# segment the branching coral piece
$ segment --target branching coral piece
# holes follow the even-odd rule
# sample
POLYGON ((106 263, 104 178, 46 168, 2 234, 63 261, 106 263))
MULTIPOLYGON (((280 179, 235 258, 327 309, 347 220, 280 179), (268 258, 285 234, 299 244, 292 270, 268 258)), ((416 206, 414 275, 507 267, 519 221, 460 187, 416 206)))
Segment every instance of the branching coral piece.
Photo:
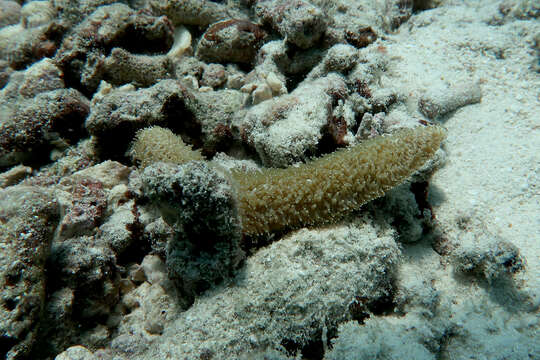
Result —
POLYGON ((259 172, 248 173, 236 171, 232 174, 237 191, 238 202, 244 235, 259 235, 284 229, 331 222, 338 219, 348 212, 359 209, 364 203, 381 196, 387 191, 406 180, 412 173, 423 165, 437 150, 445 136, 445 131, 437 125, 412 129, 403 129, 390 136, 377 137, 350 148, 338 151, 302 165, 289 167, 285 169, 265 169, 259 172))

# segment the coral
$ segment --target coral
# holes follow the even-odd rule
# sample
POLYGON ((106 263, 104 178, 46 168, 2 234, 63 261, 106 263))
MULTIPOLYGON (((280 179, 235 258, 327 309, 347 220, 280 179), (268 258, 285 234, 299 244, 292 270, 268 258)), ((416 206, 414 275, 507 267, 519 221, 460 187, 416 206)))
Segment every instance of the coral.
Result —
POLYGON ((32 347, 38 334, 39 324, 45 301, 45 264, 49 251, 59 212, 58 203, 54 200, 53 191, 36 187, 16 185, 0 191, 0 250, 0 357, 9 360, 32 358, 27 356, 32 347))
MULTIPOLYGON (((282 169, 263 169, 259 171, 231 170, 232 185, 238 201, 243 233, 247 235, 257 235, 304 226, 332 222, 349 212, 359 209, 363 204, 382 195, 405 180, 435 154, 445 136, 445 130, 436 126, 399 130, 393 135, 373 138, 353 147, 332 153, 316 160, 282 169)), ((133 146, 136 159, 145 167, 159 161, 179 164, 192 160, 201 160, 200 154, 187 147, 179 137, 168 130, 154 127, 140 133, 154 132, 166 138, 166 146, 158 145, 162 137, 153 135, 145 139, 136 139, 133 146)), ((182 171, 168 180, 165 174, 171 171, 161 165, 162 169, 152 168, 146 178, 148 183, 142 192, 151 197, 164 198, 169 204, 165 213, 182 217, 180 207, 191 202, 183 198, 174 199, 183 194, 173 190, 175 181, 170 180, 182 175, 182 171)), ((417 224, 410 218, 411 214, 403 212, 407 219, 403 236, 413 242, 418 236, 417 224)), ((196 231, 193 236, 198 237, 196 231)))
POLYGON ((390 136, 377 137, 350 148, 338 151, 307 163, 283 169, 264 169, 259 172, 248 173, 233 171, 233 173, 244 234, 255 235, 308 225, 331 222, 347 212, 357 210, 363 204, 382 195, 387 191, 406 180, 412 173, 423 165, 437 150, 445 136, 445 131, 436 126, 403 129, 390 136))
POLYGON ((176 135, 171 131, 161 127, 156 126, 143 129, 137 132, 130 150, 130 154, 135 162, 142 168, 144 168, 155 162, 168 162, 178 164, 182 164, 192 160, 204 160, 199 151, 192 150, 191 146, 185 144, 180 137, 176 135))

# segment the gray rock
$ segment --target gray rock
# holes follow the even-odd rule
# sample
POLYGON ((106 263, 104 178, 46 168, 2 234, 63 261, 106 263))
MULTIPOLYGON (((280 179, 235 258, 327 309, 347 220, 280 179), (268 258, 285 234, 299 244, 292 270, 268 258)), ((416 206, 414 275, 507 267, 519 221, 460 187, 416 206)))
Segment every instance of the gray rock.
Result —
POLYGON ((49 59, 44 59, 25 70, 12 73, 9 82, 0 92, 0 131, 3 135, 0 139, 0 167, 11 166, 23 161, 28 161, 36 163, 48 161, 49 152, 55 148, 63 148, 78 141, 85 133, 83 125, 89 110, 89 102, 81 93, 74 89, 65 89, 62 73, 58 67, 49 59))
POLYGON ((261 27, 247 20, 230 19, 215 23, 208 28, 199 41, 196 52, 196 56, 208 62, 223 62, 252 63, 259 49, 263 44, 266 34, 261 27))
POLYGON ((485 233, 477 235, 466 233, 460 240, 460 246, 453 252, 452 256, 455 262, 456 269, 457 273, 472 274, 484 279, 489 283, 509 277, 525 268, 524 261, 520 254, 519 250, 515 245, 496 236, 485 233))
POLYGON ((40 26, 28 28, 26 28, 21 24, 11 25, 0 29, 0 58, 8 62, 11 67, 17 70, 22 70, 34 62, 47 57, 52 57, 59 46, 59 42, 66 30, 64 26, 55 22, 51 22, 40 26))
POLYGON ((114 85, 120 85, 128 83, 132 83, 138 86, 145 87, 150 86, 163 79, 171 78, 173 73, 173 67, 169 58, 165 55, 143 55, 133 54, 121 48, 114 48, 109 56, 103 61, 103 79, 114 85))
MULTIPOLYGON (((233 128, 236 134, 242 141, 256 150, 264 165, 274 167, 285 167, 299 161, 304 160, 317 153, 319 143, 322 137, 323 130, 333 116, 333 111, 339 100, 344 99, 349 95, 344 79, 338 75, 333 73, 313 81, 305 81, 291 93, 265 101, 249 109, 245 117, 235 120, 233 128)), ((347 124, 344 120, 345 133, 347 129, 347 124)))
POLYGON ((1 357, 9 360, 16 359, 25 359, 32 347, 36 338, 41 314, 45 300, 45 262, 50 250, 50 246, 58 216, 58 206, 53 197, 51 191, 35 187, 21 186, 14 186, 0 191, 0 246, 2 250, 0 254, 0 287, 1 291, 0 304, 0 337, 2 338, 1 357))
POLYGON ((179 2, 175 0, 150 0, 149 3, 151 9, 156 13, 160 15, 165 15, 171 20, 174 25, 181 25, 179 24, 205 26, 220 20, 233 17, 238 17, 240 14, 234 11, 230 7, 215 1, 207 0, 186 0, 179 2))
POLYGON ((14 24, 18 23, 21 15, 21 5, 14 1, 10 1, 2 0, 0 3, 0 28, 5 26, 14 24))
POLYGON ((164 218, 175 230, 175 237, 168 243, 167 254, 167 264, 169 276, 176 284, 181 296, 192 302, 195 296, 210 288, 210 286, 231 275, 245 256, 240 247, 241 237, 241 229, 234 198, 234 190, 224 175, 207 163, 201 162, 190 162, 183 165, 157 163, 146 168, 142 174, 143 192, 159 207, 164 218))
MULTIPOLYGON (((64 38, 62 45, 55 55, 55 60, 63 70, 66 77, 74 87, 85 89, 85 91, 92 92, 96 90, 101 80, 107 78, 107 70, 106 57, 109 53, 111 48, 116 47, 123 48, 128 52, 148 54, 157 53, 164 53, 169 50, 173 43, 174 37, 173 29, 169 21, 164 17, 155 17, 142 12, 138 12, 123 4, 118 3, 100 7, 75 28, 71 34, 64 38)), ((140 78, 142 74, 134 74, 134 79, 140 78)), ((122 81, 130 80, 123 76, 122 81)))
POLYGON ((289 42, 303 49, 311 47, 322 37, 326 30, 327 24, 324 13, 317 7, 305 1, 300 0, 290 1, 281 0, 279 1, 259 1, 255 8, 255 12, 262 21, 269 24, 276 30, 289 42))
MULTIPOLYGON (((392 283, 395 279, 400 251, 394 240, 392 231, 377 229, 370 223, 359 221, 358 223, 321 230, 300 230, 258 251, 246 260, 246 266, 235 278, 232 283, 205 294, 188 310, 180 314, 176 320, 166 328, 151 350, 137 358, 142 359, 146 356, 162 356, 170 352, 181 358, 197 358, 211 354, 217 359, 249 359, 270 349, 282 349, 285 341, 294 351, 313 341, 319 341, 324 334, 333 332, 341 322, 351 318, 351 302, 359 296, 369 303, 392 296, 392 283)), ((270 359, 285 359, 275 354, 270 359)), ((142 341, 134 337, 133 341, 142 341)))

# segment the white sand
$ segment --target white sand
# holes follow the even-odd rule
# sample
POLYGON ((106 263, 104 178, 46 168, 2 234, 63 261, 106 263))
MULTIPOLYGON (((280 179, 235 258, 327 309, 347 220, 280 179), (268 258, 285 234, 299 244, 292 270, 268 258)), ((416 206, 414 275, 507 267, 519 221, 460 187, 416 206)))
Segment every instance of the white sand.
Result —
POLYGON ((392 40, 396 42, 388 47, 390 55, 399 54, 402 58, 394 72, 392 82, 399 78, 400 85, 415 96, 425 89, 442 82, 455 83, 477 81, 481 83, 483 97, 480 104, 465 106, 449 116, 443 124, 448 130, 448 137, 445 144, 448 160, 445 167, 436 172, 431 185, 444 197, 434 210, 440 223, 454 236, 457 231, 455 222, 457 216, 471 216, 477 224, 471 231, 493 233, 516 245, 527 262, 525 278, 538 304, 540 296, 540 74, 530 68, 536 59, 531 47, 531 38, 540 32, 540 22, 515 20, 501 26, 492 26, 485 23, 495 14, 500 1, 469 2, 471 5, 459 5, 463 1, 453 1, 456 5, 449 5, 423 13, 411 19, 412 29, 407 24, 392 40), (504 52, 504 59, 495 58, 498 52, 504 52))

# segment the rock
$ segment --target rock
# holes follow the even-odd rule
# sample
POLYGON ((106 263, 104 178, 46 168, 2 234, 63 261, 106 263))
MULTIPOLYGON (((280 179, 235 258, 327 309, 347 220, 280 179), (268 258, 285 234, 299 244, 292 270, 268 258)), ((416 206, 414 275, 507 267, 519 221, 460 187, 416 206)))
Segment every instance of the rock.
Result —
POLYGON ((5 172, 0 174, 0 188, 2 188, 10 186, 15 185, 25 178, 32 174, 32 169, 29 167, 21 165, 18 165, 5 172))
POLYGON ((0 28, 18 23, 21 15, 21 5, 14 1, 2 0, 0 3, 0 28))
MULTIPOLYGON (((122 48, 129 53, 149 54, 160 53, 165 54, 172 46, 174 39, 174 33, 173 28, 167 18, 153 16, 130 9, 127 5, 117 3, 112 5, 101 6, 74 29, 72 34, 64 38, 61 47, 55 55, 55 60, 63 70, 68 84, 90 94, 96 90, 101 80, 107 78, 107 69, 118 62, 114 57, 106 64, 105 59, 112 47, 122 48)), ((130 58, 131 63, 125 64, 124 69, 133 68, 134 64, 140 63, 141 59, 130 58)), ((135 80, 144 76, 144 74, 132 74, 135 80)), ((121 80, 127 83, 126 73, 124 72, 121 80)))
POLYGON ((21 24, 11 25, 0 29, 0 59, 6 60, 13 69, 20 70, 24 69, 34 62, 47 57, 53 57, 66 30, 64 25, 53 21, 41 26, 26 28, 21 24))
POLYGON ((175 236, 167 245, 167 265, 169 276, 175 283, 182 298, 191 303, 195 296, 210 288, 210 286, 231 275, 245 256, 240 247, 241 237, 241 230, 234 198, 234 190, 224 174, 207 163, 194 161, 181 165, 157 163, 146 168, 142 175, 143 193, 159 207, 166 222, 174 228, 175 236))
POLYGON ((204 86, 208 86, 214 88, 219 87, 224 84, 227 79, 225 68, 222 64, 209 64, 205 66, 203 74, 201 80, 200 84, 204 86))
POLYGON ((154 13, 167 16, 172 21, 174 25, 191 25, 206 26, 217 21, 230 17, 235 14, 230 7, 215 1, 207 0, 185 0, 181 2, 174 0, 150 0, 149 4, 154 13))
POLYGON ((263 23, 267 23, 280 33, 281 36, 291 43, 303 49, 310 48, 322 37, 326 30, 327 26, 325 15, 319 8, 303 0, 288 1, 283 0, 277 1, 260 1, 255 7, 255 13, 261 19, 263 23))
POLYGON ((345 99, 348 93, 344 79, 335 73, 313 81, 305 81, 291 93, 265 101, 249 109, 245 117, 235 120, 233 127, 234 132, 242 141, 255 149, 260 157, 264 165, 272 167, 283 167, 305 159, 317 153, 317 149, 322 136, 321 132, 333 115, 333 109, 337 104, 339 99, 345 99))
POLYGON ((121 48, 113 48, 109 56, 104 59, 103 66, 103 75, 102 79, 114 85, 119 85, 131 83, 141 87, 147 87, 152 85, 163 79, 171 78, 174 70, 172 63, 167 55, 141 55, 133 54, 121 48))
POLYGON ((55 10, 52 5, 50 1, 30 1, 25 3, 21 10, 21 19, 22 25, 26 28, 31 28, 40 26, 45 25, 52 21, 57 15, 55 10))
POLYGON ((63 72, 49 59, 44 59, 25 70, 12 73, 9 82, 0 92, 0 132, 5 135, 0 138, 0 167, 11 166, 23 161, 39 163, 50 161, 47 157, 50 151, 56 148, 63 149, 66 145, 76 143, 85 133, 83 123, 89 111, 89 102, 81 93, 74 89, 64 89, 63 72))
POLYGON ((208 62, 234 62, 251 64, 264 41, 266 34, 259 26, 246 20, 232 19, 215 23, 208 28, 199 41, 196 52, 196 56, 201 59, 208 62))
POLYGON ((2 339, 2 346, 0 350, 0 357, 10 360, 27 358, 38 335, 39 322, 45 301, 45 262, 49 253, 54 230, 57 222, 59 210, 51 191, 35 187, 23 186, 13 186, 0 191, 0 246, 2 250, 0 254, 0 287, 2 295, 0 299, 0 335, 2 339))
POLYGON ((75 345, 77 346, 72 346, 67 349, 63 352, 59 354, 55 357, 55 360, 97 360, 98 358, 89 350, 83 346, 79 345, 75 345))
POLYGON ((485 233, 476 236, 471 233, 465 233, 460 240, 460 245, 453 252, 452 256, 456 266, 456 272, 464 274, 471 274, 486 280, 489 284, 508 278, 525 268, 525 264, 517 247, 511 243, 496 236, 485 233))
POLYGON ((180 124, 174 124, 173 120, 189 128, 197 128, 197 124, 193 124, 192 115, 189 111, 189 106, 195 100, 191 92, 175 80, 163 80, 148 88, 135 90, 130 86, 114 89, 104 84, 99 93, 95 95, 92 101, 90 113, 86 122, 86 127, 90 134, 96 137, 99 145, 106 154, 118 157, 123 155, 126 151, 137 130, 150 126, 170 123, 180 128, 180 124))
MULTIPOLYGON (((166 327, 165 332, 153 346, 152 353, 162 355, 169 351, 180 358, 198 358, 212 354, 217 359, 248 359, 260 351, 279 348, 285 338, 290 351, 295 352, 307 344, 320 341, 322 332, 333 333, 339 323, 351 318, 351 300, 361 296, 368 303, 385 303, 382 299, 392 299, 393 293, 392 287, 398 266, 400 251, 394 240, 392 231, 377 229, 369 222, 360 221, 351 225, 337 226, 322 230, 300 230, 258 251, 246 260, 246 266, 228 286, 217 289, 200 297, 196 303, 166 327)), ((132 336, 134 342, 138 336, 132 336)), ((386 306, 391 307, 387 300, 386 306)))

